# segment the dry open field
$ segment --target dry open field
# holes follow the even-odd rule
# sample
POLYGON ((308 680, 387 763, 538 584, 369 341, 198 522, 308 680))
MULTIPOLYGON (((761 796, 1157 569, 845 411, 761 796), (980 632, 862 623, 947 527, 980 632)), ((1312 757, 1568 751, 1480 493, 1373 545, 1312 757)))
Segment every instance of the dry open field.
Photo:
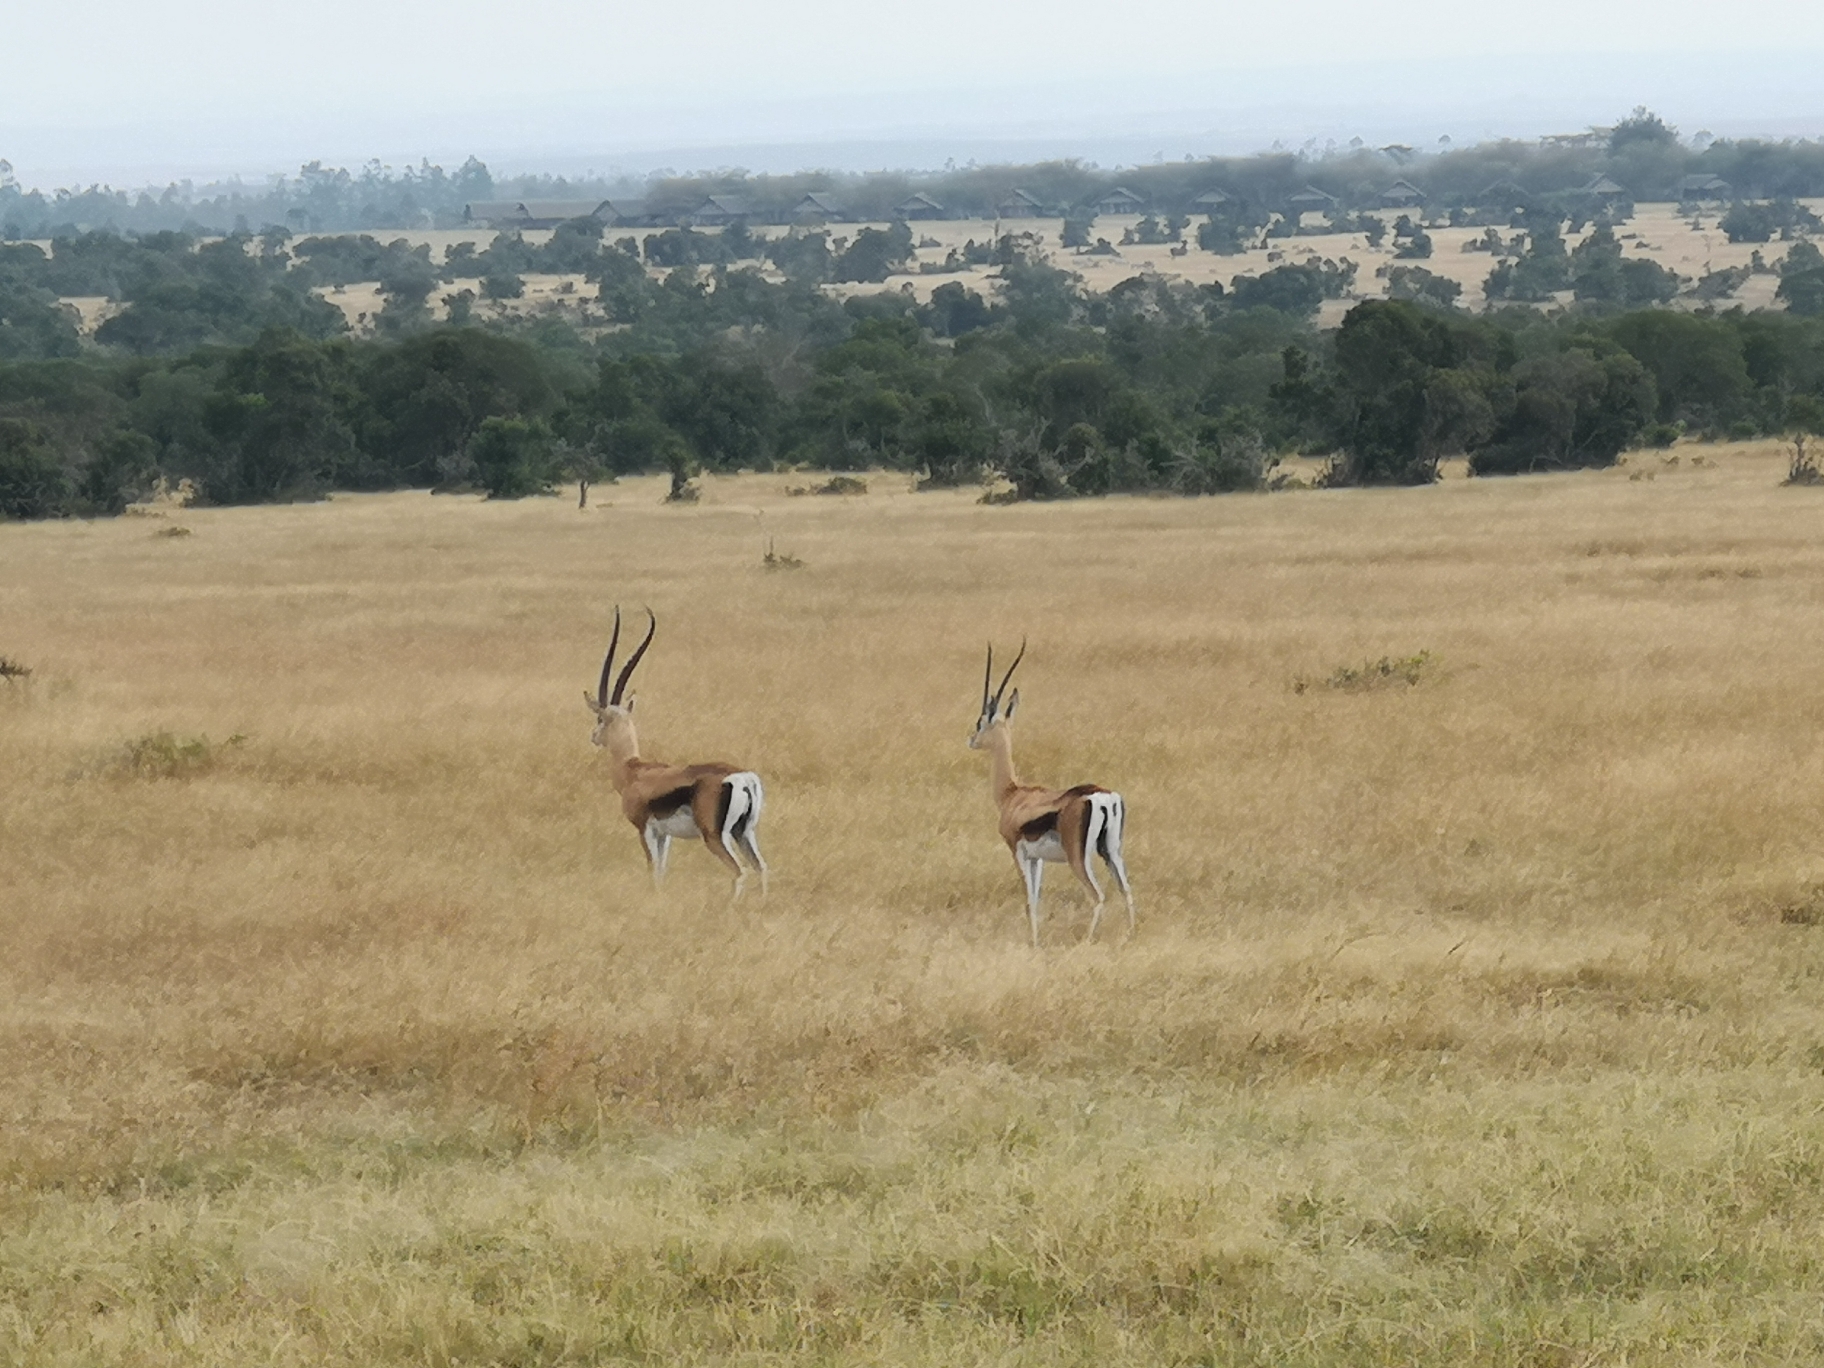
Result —
POLYGON ((0 528, 0 651, 36 671, 0 689, 0 1361, 28 1364, 666 1364, 1525 1365, 1816 1364, 1824 1348, 1824 490, 1779 488, 1784 458, 1771 444, 1634 455, 1620 471, 1396 490, 989 508, 878 476, 862 497, 786 497, 799 475, 711 479, 698 507, 662 507, 656 481, 507 505, 417 493, 0 528), (649 753, 748 762, 767 775, 772 897, 732 906, 707 854, 683 848, 660 895, 615 807, 583 706, 614 601, 657 608, 661 632, 635 687, 649 753), (1084 907, 1053 874, 1044 950, 1029 949, 1015 870, 994 836, 983 758, 967 751, 984 641, 1031 637, 1017 747, 1030 777, 1107 782, 1127 794, 1140 932, 1083 945, 1084 907), (1339 667, 1424 653, 1414 676, 1349 687, 1339 667), (802 568, 763 570, 767 538, 802 568))

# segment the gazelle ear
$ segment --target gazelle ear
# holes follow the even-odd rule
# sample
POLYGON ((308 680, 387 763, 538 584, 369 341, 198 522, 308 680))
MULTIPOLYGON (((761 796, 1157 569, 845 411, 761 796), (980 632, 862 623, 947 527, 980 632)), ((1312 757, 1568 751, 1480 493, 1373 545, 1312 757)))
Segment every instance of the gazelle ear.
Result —
POLYGON ((637 695, 629 695, 625 700, 623 704, 624 711, 630 715, 633 713, 637 695))
POLYGON ((1016 687, 1006 704, 1003 716, 1007 721, 1011 721, 1018 706, 1020 697, 1019 691, 1016 687))
POLYGON ((596 701, 595 695, 588 690, 584 690, 584 696, 586 705, 591 712, 599 715, 600 709, 596 701))

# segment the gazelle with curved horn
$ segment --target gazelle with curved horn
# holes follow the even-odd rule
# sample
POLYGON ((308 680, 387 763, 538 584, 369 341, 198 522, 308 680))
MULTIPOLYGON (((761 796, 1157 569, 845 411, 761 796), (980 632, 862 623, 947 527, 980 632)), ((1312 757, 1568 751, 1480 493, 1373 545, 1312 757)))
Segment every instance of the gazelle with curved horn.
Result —
POLYGON ((620 611, 617 605, 612 636, 595 694, 585 691, 585 700, 597 719, 591 743, 610 752, 612 784, 621 797, 623 812, 639 833, 656 885, 663 879, 673 838, 699 838, 734 874, 734 896, 740 896, 746 875, 741 856, 760 872, 762 893, 766 891, 767 868, 759 849, 756 830, 765 798, 758 774, 721 762, 679 766, 642 759, 632 714, 635 700, 625 694, 628 682, 656 635, 656 618, 648 608, 649 628, 642 642, 625 663, 610 692, 609 685, 620 634, 620 611))
POLYGON ((1019 653, 992 694, 993 652, 989 645, 980 716, 968 745, 990 755, 992 794, 1000 814, 999 829, 1024 879, 1034 946, 1039 944, 1039 899, 1044 864, 1065 863, 1087 889, 1095 904, 1088 935, 1093 939, 1107 901, 1090 862, 1099 855, 1119 887, 1126 903, 1130 936, 1135 928, 1135 906, 1123 859, 1125 805, 1121 795, 1091 783, 1060 790, 1021 783, 1013 765, 1011 723, 1019 702, 1019 690, 1006 698, 1007 687, 1027 648, 1024 639, 1019 653))

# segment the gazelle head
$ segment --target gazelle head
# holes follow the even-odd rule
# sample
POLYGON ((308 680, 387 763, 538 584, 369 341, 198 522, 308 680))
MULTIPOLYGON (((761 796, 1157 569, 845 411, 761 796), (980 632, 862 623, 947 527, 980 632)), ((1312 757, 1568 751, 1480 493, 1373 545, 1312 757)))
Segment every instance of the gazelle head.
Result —
POLYGON ((1010 697, 1006 696, 1007 687, 1026 650, 1026 642, 1023 638, 1020 650, 1002 678, 999 688, 991 692, 993 669, 992 644, 988 648, 981 712, 968 744, 971 749, 981 749, 991 734, 1006 734, 1019 702, 1019 691, 1015 689, 1010 697))
POLYGON ((604 661, 598 687, 593 694, 585 690, 585 702, 597 719, 590 741, 598 747, 610 746, 617 739, 631 738, 634 699, 625 693, 630 677, 649 647, 656 632, 656 618, 648 608, 649 628, 643 641, 626 662, 610 691, 610 680, 621 629, 620 609, 616 605, 612 637, 604 661))

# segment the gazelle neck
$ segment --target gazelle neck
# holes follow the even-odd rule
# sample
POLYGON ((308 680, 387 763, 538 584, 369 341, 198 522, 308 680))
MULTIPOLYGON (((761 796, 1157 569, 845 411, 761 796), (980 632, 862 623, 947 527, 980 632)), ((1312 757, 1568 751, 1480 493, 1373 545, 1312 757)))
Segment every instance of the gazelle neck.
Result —
POLYGON ((629 778, 632 764, 640 759, 637 733, 631 718, 624 714, 610 718, 602 743, 609 754, 612 782, 617 792, 624 790, 629 778))
POLYGON ((1010 727, 1004 722, 986 728, 981 746, 988 752, 991 763, 991 794, 998 805, 1010 791, 1019 785, 1013 759, 1010 727))

